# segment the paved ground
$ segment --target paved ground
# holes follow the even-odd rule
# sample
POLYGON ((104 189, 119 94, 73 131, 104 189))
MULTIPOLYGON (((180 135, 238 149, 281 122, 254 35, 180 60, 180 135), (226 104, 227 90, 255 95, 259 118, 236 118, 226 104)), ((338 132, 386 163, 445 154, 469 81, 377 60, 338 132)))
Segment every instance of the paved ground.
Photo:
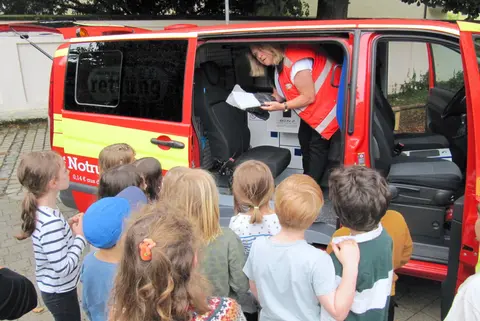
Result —
MULTIPOLYGON (((31 124, 19 125, 3 125, 0 129, 0 266, 6 266, 18 272, 27 276, 34 282, 34 263, 31 240, 19 242, 12 236, 20 230, 20 205, 23 193, 16 177, 19 155, 34 150, 50 149, 46 122, 36 122, 31 124)), ((440 301, 439 297, 440 283, 406 277, 401 277, 397 289, 397 299, 399 306, 396 310, 396 321, 440 321, 440 301)), ((25 321, 29 320, 42 321, 52 321, 53 319, 47 310, 40 314, 30 313, 19 320, 25 321)), ((59 202, 59 207, 65 216, 69 217, 76 213, 59 202)))

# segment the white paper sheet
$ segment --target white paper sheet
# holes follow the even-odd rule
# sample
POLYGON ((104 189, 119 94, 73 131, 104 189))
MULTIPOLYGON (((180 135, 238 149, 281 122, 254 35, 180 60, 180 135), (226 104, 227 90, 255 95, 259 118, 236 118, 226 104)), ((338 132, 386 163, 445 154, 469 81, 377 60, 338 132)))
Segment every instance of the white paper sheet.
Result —
POLYGON ((256 94, 247 92, 244 90, 237 83, 234 87, 227 99, 226 102, 230 105, 243 110, 250 108, 260 107, 263 103, 256 97, 261 97, 261 99, 265 101, 269 101, 273 100, 273 96, 270 100, 269 95, 262 93, 258 93, 256 94))

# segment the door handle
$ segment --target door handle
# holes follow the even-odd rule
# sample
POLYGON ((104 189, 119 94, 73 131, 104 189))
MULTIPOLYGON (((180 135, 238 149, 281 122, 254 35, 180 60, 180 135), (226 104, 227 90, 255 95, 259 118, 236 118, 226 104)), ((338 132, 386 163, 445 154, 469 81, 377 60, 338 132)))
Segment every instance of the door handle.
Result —
POLYGON ((333 70, 331 76, 330 82, 332 87, 337 88, 341 87, 340 86, 340 84, 335 84, 335 73, 337 69, 342 67, 343 65, 336 64, 333 68, 333 70))
POLYGON ((177 141, 170 140, 170 141, 159 140, 156 138, 152 138, 151 141, 151 143, 156 145, 169 147, 171 148, 180 149, 184 149, 185 146, 184 143, 177 141))

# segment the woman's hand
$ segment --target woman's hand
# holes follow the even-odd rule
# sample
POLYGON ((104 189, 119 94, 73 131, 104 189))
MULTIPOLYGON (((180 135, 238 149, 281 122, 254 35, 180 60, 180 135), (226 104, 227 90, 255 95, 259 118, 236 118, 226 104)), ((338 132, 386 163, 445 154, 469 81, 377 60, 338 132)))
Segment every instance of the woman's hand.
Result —
POLYGON ((277 102, 282 102, 286 100, 281 96, 280 95, 276 89, 277 88, 273 88, 272 98, 273 96, 274 98, 277 102))
POLYGON ((268 111, 275 111, 284 110, 285 108, 284 104, 276 101, 272 101, 270 102, 265 102, 263 106, 261 106, 262 109, 268 111))

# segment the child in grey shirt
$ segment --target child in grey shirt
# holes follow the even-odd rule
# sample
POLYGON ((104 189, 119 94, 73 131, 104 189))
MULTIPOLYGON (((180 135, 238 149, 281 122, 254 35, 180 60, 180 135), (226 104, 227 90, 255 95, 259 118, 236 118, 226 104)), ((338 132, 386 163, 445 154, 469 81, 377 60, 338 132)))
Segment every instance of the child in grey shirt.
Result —
POLYGON ((354 298, 359 259, 359 250, 355 241, 349 240, 333 246, 334 251, 343 265, 343 272, 341 284, 336 289, 335 272, 332 260, 328 254, 308 244, 305 240, 304 234, 306 229, 313 223, 323 205, 323 196, 320 188, 316 182, 309 176, 297 174, 285 179, 277 188, 275 195, 275 209, 281 225, 281 232, 274 236, 257 239, 253 244, 245 266, 244 271, 250 282, 250 288, 262 307, 260 314, 260 321, 281 320, 289 321, 330 320, 343 320, 348 314, 354 298))

